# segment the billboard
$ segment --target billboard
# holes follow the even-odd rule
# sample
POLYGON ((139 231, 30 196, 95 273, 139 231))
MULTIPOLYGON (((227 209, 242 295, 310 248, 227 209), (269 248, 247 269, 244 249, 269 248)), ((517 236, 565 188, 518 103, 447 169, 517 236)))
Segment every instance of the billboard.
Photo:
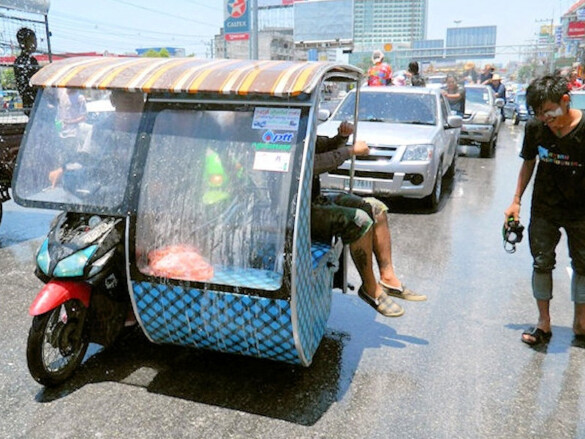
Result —
POLYGON ((344 41, 348 42, 353 39, 353 0, 321 0, 317 1, 294 1, 294 39, 295 43, 320 42, 340 42, 344 41))
POLYGON ((50 0, 0 0, 0 7, 10 9, 14 9, 19 10, 25 12, 47 15, 49 10, 50 4, 50 0))
POLYGON ((471 58, 494 58, 497 32, 497 26, 478 26, 476 27, 459 27, 447 29, 447 34, 445 51, 446 57, 453 59, 462 58, 466 59, 471 58))
POLYGON ((568 24, 568 28, 567 35, 568 38, 582 38, 585 34, 585 21, 573 21, 568 24))
POLYGON ((224 0, 224 33, 226 41, 249 40, 250 30, 250 17, 248 0, 224 0))

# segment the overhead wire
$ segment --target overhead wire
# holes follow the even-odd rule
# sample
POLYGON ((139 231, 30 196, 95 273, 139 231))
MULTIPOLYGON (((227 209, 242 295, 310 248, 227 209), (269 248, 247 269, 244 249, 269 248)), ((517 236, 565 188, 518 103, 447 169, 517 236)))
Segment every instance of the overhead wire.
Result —
MULTIPOLYGON (((89 45, 96 48, 105 47, 111 51, 116 50, 133 51, 138 47, 146 45, 159 47, 178 46, 208 46, 208 40, 212 39, 209 34, 198 34, 156 31, 149 27, 148 29, 115 24, 64 12, 60 12, 50 18, 50 25, 52 32, 52 39, 54 50, 58 52, 63 45, 72 42, 89 45), (140 44, 135 43, 139 38, 140 44)), ((190 22, 191 23, 215 28, 219 31, 217 24, 168 13, 155 8, 140 5, 124 0, 110 0, 110 1, 156 14, 157 18, 161 15, 190 22)), ((220 8, 199 3, 182 0, 192 5, 208 8, 217 12, 220 8)))

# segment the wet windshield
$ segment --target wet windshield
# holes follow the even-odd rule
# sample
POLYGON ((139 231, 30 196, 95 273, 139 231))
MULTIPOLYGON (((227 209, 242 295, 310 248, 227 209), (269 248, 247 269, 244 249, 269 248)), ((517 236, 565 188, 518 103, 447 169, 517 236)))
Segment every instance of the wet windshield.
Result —
POLYGON ((20 199, 31 204, 56 203, 66 210, 74 210, 118 213, 123 211, 122 204, 126 190, 131 160, 135 144, 144 101, 143 93, 88 91, 73 89, 46 89, 37 97, 38 103, 22 150, 16 178, 15 195, 20 199))
MULTIPOLYGON (((401 93, 381 92, 369 92, 364 90, 360 93, 359 110, 359 121, 432 125, 436 124, 436 105, 435 96, 430 94, 401 93)), ((355 93, 350 93, 341 104, 333 117, 334 120, 349 120, 353 119, 355 104, 355 93)))
POLYGON ((487 89, 479 87, 475 88, 471 87, 466 87, 465 92, 466 102, 473 103, 485 104, 490 105, 489 93, 487 89))
POLYGON ((239 111, 205 110, 162 110, 156 117, 138 205, 136 237, 137 264, 140 271, 147 275, 270 290, 279 289, 282 280, 285 231, 293 164, 297 143, 304 141, 304 132, 299 126, 301 111, 296 109, 264 108, 251 108, 239 111))

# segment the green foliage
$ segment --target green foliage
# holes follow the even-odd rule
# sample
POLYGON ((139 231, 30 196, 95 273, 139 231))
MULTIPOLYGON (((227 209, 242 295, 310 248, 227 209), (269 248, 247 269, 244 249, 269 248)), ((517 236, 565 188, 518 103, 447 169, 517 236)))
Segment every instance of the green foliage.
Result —
POLYGON ((14 71, 12 67, 6 67, 1 69, 0 74, 0 82, 2 89, 7 90, 12 90, 16 89, 16 84, 15 80, 14 71))
POLYGON ((535 75, 535 66, 532 64, 528 64, 521 66, 518 70, 517 75, 518 81, 521 82, 525 83, 530 81, 535 75))
POLYGON ((141 56, 145 57, 162 57, 166 58, 170 57, 170 54, 166 48, 162 48, 159 52, 153 49, 150 49, 141 56))

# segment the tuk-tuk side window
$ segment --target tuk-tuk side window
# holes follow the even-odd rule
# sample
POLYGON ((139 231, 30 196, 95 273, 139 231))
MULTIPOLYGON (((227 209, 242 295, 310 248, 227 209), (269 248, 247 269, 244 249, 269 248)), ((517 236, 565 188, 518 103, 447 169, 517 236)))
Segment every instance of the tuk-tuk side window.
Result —
POLYGON ((285 232, 290 193, 293 159, 297 144, 304 140, 304 132, 299 132, 300 110, 260 108, 226 110, 194 109, 165 109, 158 114, 155 120, 139 198, 136 233, 136 257, 138 269, 144 274, 166 278, 213 283, 232 286, 272 290, 280 288, 282 281, 285 232))
POLYGON ((142 93, 132 93, 120 91, 108 92, 93 90, 83 91, 75 89, 46 89, 37 97, 39 101, 29 123, 29 131, 21 154, 15 187, 16 197, 27 204, 41 207, 45 204, 54 205, 69 210, 89 211, 93 210, 104 213, 118 213, 124 210, 121 206, 125 195, 130 165, 142 112, 144 97, 142 93))

